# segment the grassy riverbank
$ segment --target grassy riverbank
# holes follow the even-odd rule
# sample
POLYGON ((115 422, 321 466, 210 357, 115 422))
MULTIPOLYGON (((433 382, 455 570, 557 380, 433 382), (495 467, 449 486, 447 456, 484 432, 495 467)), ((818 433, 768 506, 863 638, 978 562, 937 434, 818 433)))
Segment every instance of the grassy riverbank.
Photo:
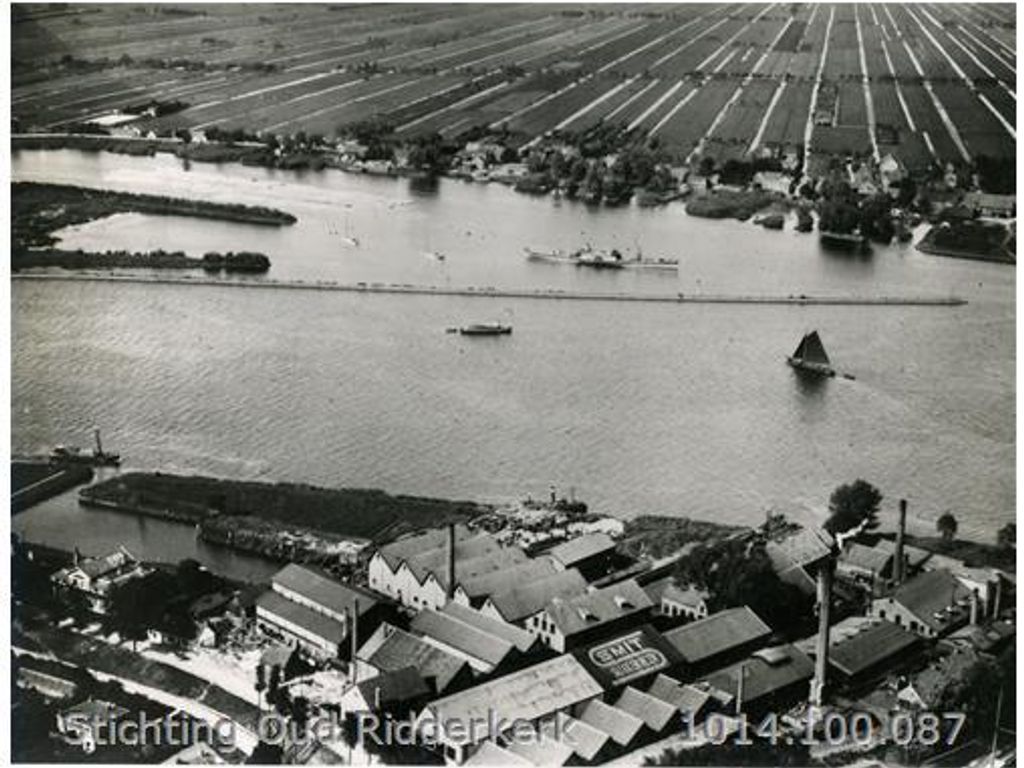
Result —
POLYGON ((57 268, 70 270, 109 269, 138 269, 203 270, 207 272, 246 273, 262 273, 268 271, 271 265, 268 256, 259 253, 245 252, 222 254, 210 251, 201 258, 190 257, 182 251, 168 252, 161 250, 149 252, 110 251, 102 252, 72 251, 49 248, 36 249, 14 249, 11 256, 11 269, 16 272, 24 269, 57 268))
POLYGON ((235 524, 231 538, 225 534, 223 543, 237 543, 249 535, 270 545, 280 544, 280 536, 266 535, 267 523, 275 524, 269 530, 302 529, 335 541, 346 540, 383 542, 407 531, 466 521, 491 509, 472 502, 387 494, 381 490, 344 488, 332 489, 289 483, 268 483, 140 472, 122 475, 84 489, 79 496, 82 502, 122 511, 210 524, 210 531, 223 529, 215 520, 230 517, 235 524))
POLYGON ((12 250, 51 247, 59 241, 53 233, 65 227, 81 224, 117 213, 131 212, 162 215, 174 215, 212 219, 267 226, 280 226, 293 224, 296 220, 293 215, 273 208, 101 190, 64 185, 27 182, 19 182, 11 184, 12 250))

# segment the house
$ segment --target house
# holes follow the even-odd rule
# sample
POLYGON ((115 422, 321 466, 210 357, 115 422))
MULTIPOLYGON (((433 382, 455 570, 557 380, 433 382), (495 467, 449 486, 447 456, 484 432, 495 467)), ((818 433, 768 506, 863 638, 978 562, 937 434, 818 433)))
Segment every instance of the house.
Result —
POLYGON ((997 619, 981 624, 970 624, 948 635, 942 642, 952 647, 962 646, 971 648, 981 654, 996 655, 1015 640, 1015 626, 1009 621, 997 619))
POLYGON ((644 623, 650 615, 653 605, 641 587, 632 579, 567 599, 555 598, 545 609, 528 620, 525 628, 541 637, 544 643, 556 651, 563 652, 619 630, 644 623))
POLYGON ((836 568, 837 576, 843 577, 860 584, 870 587, 878 583, 891 574, 891 566, 893 559, 893 553, 877 547, 870 547, 857 542, 851 542, 845 546, 837 561, 836 568))
POLYGON ((463 764, 488 737, 495 736, 488 727, 468 727, 470 723, 504 724, 506 728, 519 721, 536 723, 561 713, 570 714, 570 710, 602 695, 603 689, 574 656, 566 654, 514 672, 431 702, 422 711, 416 722, 416 730, 423 736, 437 741, 447 761, 457 764, 463 764), (444 722, 460 722, 468 725, 455 729, 441 727, 444 722))
POLYGON ((16 684, 19 688, 34 690, 49 699, 67 699, 73 697, 77 691, 78 685, 70 680, 23 666, 19 666, 17 671, 16 684))
POLYGON ((505 640, 513 645, 520 654, 527 655, 536 651, 541 647, 539 639, 534 635, 522 628, 494 618, 477 610, 452 602, 445 606, 440 612, 444 614, 474 628, 505 640))
POLYGON ((473 681, 473 673, 468 661, 397 627, 384 622, 359 651, 359 677, 397 670, 409 666, 414 667, 431 688, 434 695, 441 695, 467 687, 473 681))
POLYGON ((771 628, 748 607, 741 606, 712 614, 708 617, 663 633, 664 639, 673 646, 682 658, 689 672, 694 675, 723 666, 744 656, 767 643, 772 633, 771 628))
POLYGON ((515 562, 496 570, 487 569, 484 573, 474 574, 463 573, 457 576, 457 583, 452 600, 465 606, 481 607, 492 594, 505 590, 511 584, 528 584, 548 578, 559 572, 557 566, 551 558, 545 556, 518 561, 518 557, 511 554, 517 550, 509 550, 509 556, 515 558, 515 562))
POLYGON ((316 657, 336 659, 347 654, 345 643, 355 622, 357 639, 370 636, 381 620, 384 605, 368 591, 341 583, 310 567, 290 564, 272 577, 271 588, 262 594, 256 602, 256 620, 264 631, 316 657))
POLYGON ((90 610, 100 614, 106 613, 112 593, 118 588, 132 580, 142 578, 150 574, 151 570, 145 567, 123 546, 113 552, 101 557, 80 557, 76 550, 74 564, 58 571, 51 576, 51 582, 57 591, 64 594, 77 596, 83 599, 90 610))
POLYGON ((1015 208, 1016 202, 1015 195, 1005 195, 980 192, 969 192, 964 195, 962 204, 978 216, 1005 219, 1015 218, 1015 208))
POLYGON ((270 645, 262 651, 258 664, 264 671, 264 678, 268 681, 275 673, 281 683, 290 680, 297 676, 305 669, 296 648, 279 643, 275 643, 270 645))
POLYGON ((616 550, 616 544, 612 538, 604 533, 596 532, 571 539, 552 548, 548 554, 560 570, 576 569, 589 581, 593 581, 607 574, 612 565, 616 550))
MULTIPOLYGON (((933 553, 920 548, 905 544, 903 545, 904 576, 908 577, 916 574, 929 564, 933 553)), ((884 552, 891 558, 895 557, 896 543, 890 539, 881 539, 874 544, 874 549, 884 552)), ((887 575, 891 569, 890 564, 887 575)))
POLYGON ((900 183, 907 177, 907 172, 901 161, 890 153, 887 153, 880 158, 878 165, 878 173, 886 189, 891 185, 900 183))
POLYGON ((489 673, 510 668, 519 660, 520 654, 515 643, 505 638, 448 614, 426 609, 417 614, 410 623, 411 631, 424 641, 468 662, 471 668, 480 673, 489 673))
POLYGON ((128 710, 110 702, 91 698, 57 713, 56 718, 57 731, 64 736, 69 742, 82 747, 85 753, 92 754, 98 745, 108 738, 109 730, 113 724, 128 714, 128 710))
POLYGON ((617 689, 627 684, 636 685, 662 672, 670 670, 679 665, 682 659, 674 647, 649 625, 642 626, 578 649, 574 653, 595 679, 599 681, 606 691, 617 689))
POLYGON ((481 612, 512 624, 523 625, 528 619, 541 611, 548 603, 557 598, 565 599, 581 595, 587 591, 587 582, 576 569, 568 569, 531 582, 509 584, 503 589, 489 596, 481 608, 481 612))
POLYGON ((935 570, 920 574, 898 586, 891 595, 874 599, 869 613, 873 617, 889 621, 925 638, 936 638, 947 634, 967 623, 970 615, 969 605, 971 593, 948 570, 935 570))
POLYGON ((737 709, 742 712, 761 714, 769 711, 782 712, 795 701, 806 696, 808 684, 814 673, 814 663, 808 656, 792 645, 782 645, 760 649, 745 659, 705 676, 702 682, 732 697, 737 709))
POLYGON ((665 586, 661 594, 660 607, 660 615, 672 617, 682 617, 688 620, 699 620, 707 617, 709 612, 707 602, 710 596, 708 592, 691 585, 683 589, 673 583, 665 586))

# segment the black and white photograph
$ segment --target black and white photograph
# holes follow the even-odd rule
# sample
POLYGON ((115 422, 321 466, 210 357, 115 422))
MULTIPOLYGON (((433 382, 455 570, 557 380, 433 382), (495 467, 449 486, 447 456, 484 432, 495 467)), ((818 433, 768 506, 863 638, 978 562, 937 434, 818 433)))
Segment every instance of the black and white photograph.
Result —
POLYGON ((16 764, 178 764, 507 766, 1010 767, 1016 765, 1016 173, 1016 5, 984 2, 155 2, 5 3, 5 200, 10 475, 6 718, 0 761, 16 764))

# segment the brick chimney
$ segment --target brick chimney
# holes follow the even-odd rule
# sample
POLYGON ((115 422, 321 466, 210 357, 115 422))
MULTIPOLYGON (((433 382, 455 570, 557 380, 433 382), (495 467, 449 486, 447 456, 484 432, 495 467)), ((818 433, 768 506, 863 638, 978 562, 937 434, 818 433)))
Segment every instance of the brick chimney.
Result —
POLYGON ((447 599, 450 600, 454 597, 455 587, 456 533, 455 524, 453 523, 448 525, 447 558, 447 582, 446 591, 447 599))
POLYGON ((895 584, 898 585, 902 583, 905 577, 905 572, 904 539, 905 533, 907 504, 906 499, 900 499, 899 506, 899 521, 896 538, 893 567, 893 579, 895 584))
POLYGON ((814 677, 811 682, 810 701, 812 706, 819 707, 823 704, 828 664, 828 659, 830 643, 830 613, 834 560, 830 557, 819 565, 817 575, 817 594, 819 621, 819 627, 816 639, 815 662, 814 677))

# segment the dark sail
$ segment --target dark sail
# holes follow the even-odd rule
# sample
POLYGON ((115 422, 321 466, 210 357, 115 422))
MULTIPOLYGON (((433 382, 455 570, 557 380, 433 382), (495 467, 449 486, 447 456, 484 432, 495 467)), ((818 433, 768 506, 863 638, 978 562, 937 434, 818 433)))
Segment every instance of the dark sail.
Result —
POLYGON ((814 331, 804 336, 797 350, 794 355, 795 358, 800 359, 806 362, 818 363, 826 365, 831 364, 817 331, 814 331))

